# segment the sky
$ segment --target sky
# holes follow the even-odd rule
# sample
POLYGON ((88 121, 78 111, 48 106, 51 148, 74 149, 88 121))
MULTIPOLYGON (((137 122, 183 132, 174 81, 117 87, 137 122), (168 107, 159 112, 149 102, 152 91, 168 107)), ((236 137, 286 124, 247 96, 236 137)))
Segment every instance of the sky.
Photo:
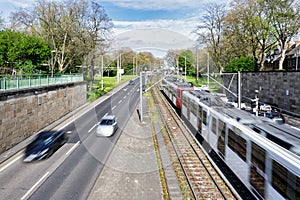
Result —
MULTIPOLYGON (((113 30, 117 41, 115 45, 117 49, 120 48, 147 49, 157 48, 158 51, 166 51, 170 48, 175 49, 183 49, 195 45, 195 41, 197 37, 193 32, 200 23, 200 19, 201 15, 204 11, 205 6, 209 3, 214 3, 214 0, 95 0, 103 6, 107 14, 112 20, 114 24, 114 28, 113 30)), ((16 11, 17 8, 28 8, 34 4, 34 0, 0 0, 0 12, 2 12, 2 17, 8 17, 10 12, 16 11)), ((230 0, 219 0, 218 3, 228 3, 230 0)))

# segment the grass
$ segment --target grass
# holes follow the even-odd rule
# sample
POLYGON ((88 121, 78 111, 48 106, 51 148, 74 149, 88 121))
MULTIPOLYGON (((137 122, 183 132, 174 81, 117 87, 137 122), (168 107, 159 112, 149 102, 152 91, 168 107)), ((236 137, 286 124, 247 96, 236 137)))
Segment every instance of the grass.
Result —
POLYGON ((91 102, 110 91, 119 85, 136 77, 135 75, 122 75, 120 83, 117 83, 117 78, 115 77, 104 77, 103 80, 103 90, 102 87, 102 81, 101 77, 95 77, 95 84, 93 84, 93 89, 92 91, 88 91, 88 101, 91 102))

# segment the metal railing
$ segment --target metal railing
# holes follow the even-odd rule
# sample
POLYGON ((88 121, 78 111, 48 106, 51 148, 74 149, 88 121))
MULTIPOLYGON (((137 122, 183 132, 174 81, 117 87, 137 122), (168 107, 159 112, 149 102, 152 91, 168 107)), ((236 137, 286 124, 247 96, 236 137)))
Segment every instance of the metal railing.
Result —
POLYGON ((21 89, 31 88, 43 86, 47 86, 54 85, 70 83, 79 82, 84 81, 83 74, 69 74, 65 75, 63 74, 61 75, 55 75, 52 77, 49 75, 34 75, 27 77, 18 77, 18 76, 14 78, 0 77, 0 91, 16 90, 21 89))

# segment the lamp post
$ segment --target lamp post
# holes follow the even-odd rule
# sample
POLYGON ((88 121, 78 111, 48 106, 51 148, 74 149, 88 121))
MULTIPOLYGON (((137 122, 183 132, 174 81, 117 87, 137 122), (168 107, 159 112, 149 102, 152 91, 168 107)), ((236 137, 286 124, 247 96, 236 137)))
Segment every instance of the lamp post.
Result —
POLYGON ((209 87, 209 54, 207 51, 207 79, 208 89, 209 87))
POLYGON ((184 56, 185 60, 185 82, 186 80, 186 56, 184 56))
POLYGON ((54 64, 54 60, 53 55, 56 51, 57 50, 51 50, 51 77, 53 77, 54 64))
POLYGON ((296 71, 298 71, 298 61, 299 49, 296 51, 296 71))
POLYGON ((102 76, 101 84, 102 91, 104 87, 103 85, 105 84, 103 84, 104 80, 103 75, 103 55, 101 55, 101 78, 102 76))
POLYGON ((199 78, 199 74, 198 76, 199 72, 199 63, 198 59, 199 61, 198 54, 198 48, 196 45, 196 83, 198 86, 199 78))

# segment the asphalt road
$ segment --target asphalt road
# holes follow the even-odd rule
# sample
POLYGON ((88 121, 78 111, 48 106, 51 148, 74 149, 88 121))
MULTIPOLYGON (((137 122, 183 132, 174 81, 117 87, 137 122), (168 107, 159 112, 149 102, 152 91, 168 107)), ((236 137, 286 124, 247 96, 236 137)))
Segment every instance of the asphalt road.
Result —
POLYGON ((13 199, 86 199, 96 179, 103 168, 108 157, 124 128, 139 99, 139 83, 133 85, 127 85, 98 105, 82 114, 79 118, 75 119, 70 123, 65 125, 63 129, 71 132, 68 136, 68 142, 59 149, 49 158, 45 160, 28 163, 23 163, 23 151, 18 153, 0 165, 0 188, 1 192, 0 199, 6 200, 13 199), (98 137, 95 135, 96 125, 99 119, 108 114, 112 114, 116 115, 119 128, 113 136, 108 138, 98 137))

